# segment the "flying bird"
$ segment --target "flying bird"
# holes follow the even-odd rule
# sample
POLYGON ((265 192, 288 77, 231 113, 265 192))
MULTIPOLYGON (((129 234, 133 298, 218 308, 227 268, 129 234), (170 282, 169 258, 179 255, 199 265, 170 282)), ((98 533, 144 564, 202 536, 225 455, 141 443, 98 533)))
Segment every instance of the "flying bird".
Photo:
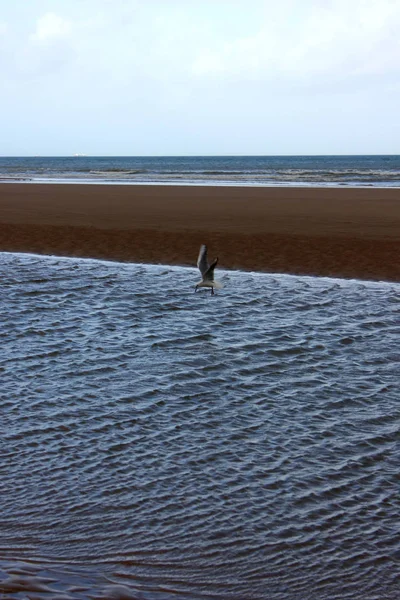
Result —
POLYGON ((207 256, 207 245, 201 245, 198 257, 197 264, 202 276, 202 280, 195 287, 195 292, 200 287, 207 287, 211 288, 211 294, 214 295, 214 288, 218 289, 222 288, 222 284, 214 280, 214 269, 218 262, 218 257, 210 264, 208 263, 207 256))

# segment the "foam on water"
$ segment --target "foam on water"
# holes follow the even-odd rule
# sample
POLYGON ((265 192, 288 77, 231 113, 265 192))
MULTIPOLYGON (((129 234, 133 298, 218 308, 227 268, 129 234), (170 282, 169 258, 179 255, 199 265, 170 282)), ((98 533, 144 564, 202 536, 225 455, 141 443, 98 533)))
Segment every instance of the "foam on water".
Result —
POLYGON ((238 599, 398 599, 400 578, 399 497, 398 491, 400 406, 398 389, 400 284, 220 271, 225 288, 215 294, 193 291, 199 273, 191 269, 0 253, 1 286, 0 361, 2 434, 0 440, 0 598, 49 598, 238 599))

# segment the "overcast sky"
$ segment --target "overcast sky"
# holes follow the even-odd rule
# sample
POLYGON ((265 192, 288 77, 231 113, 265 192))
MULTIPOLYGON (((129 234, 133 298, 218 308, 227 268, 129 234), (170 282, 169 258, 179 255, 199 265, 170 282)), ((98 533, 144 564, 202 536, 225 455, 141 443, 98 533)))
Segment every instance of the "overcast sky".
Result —
POLYGON ((90 155, 349 154, 400 154, 400 0, 12 0, 0 0, 0 155, 70 155, 78 152, 90 155))

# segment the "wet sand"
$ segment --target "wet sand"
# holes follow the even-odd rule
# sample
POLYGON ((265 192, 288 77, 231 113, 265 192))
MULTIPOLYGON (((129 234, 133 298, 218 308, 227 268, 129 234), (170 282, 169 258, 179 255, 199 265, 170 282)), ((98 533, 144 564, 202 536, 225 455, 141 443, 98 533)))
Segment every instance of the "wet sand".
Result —
POLYGON ((284 273, 318 275, 375 280, 400 281, 400 190, 383 188, 303 188, 130 185, 32 184, 5 184, 0 184, 0 251, 11 251, 98 258, 123 261, 195 266, 199 244, 206 243, 212 256, 219 256, 221 268, 230 268, 284 273))

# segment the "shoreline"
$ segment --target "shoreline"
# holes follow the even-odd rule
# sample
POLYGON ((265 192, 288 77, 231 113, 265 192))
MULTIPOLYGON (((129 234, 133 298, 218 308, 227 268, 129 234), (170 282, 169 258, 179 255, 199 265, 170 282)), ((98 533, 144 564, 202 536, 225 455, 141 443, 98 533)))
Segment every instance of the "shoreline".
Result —
POLYGON ((347 190, 370 189, 379 189, 400 190, 400 186, 367 184, 329 183, 324 184, 320 183, 313 184, 309 182, 300 183, 298 182, 291 184, 287 182, 277 183, 238 182, 228 181, 174 181, 135 181, 127 180, 123 181, 113 180, 106 180, 72 179, 26 180, 22 179, 8 180, 0 178, 0 186, 5 185, 60 185, 127 186, 145 186, 200 187, 217 187, 262 188, 273 189, 277 188, 302 189, 343 189, 347 190))
POLYGON ((195 266, 200 243, 209 245, 210 258, 219 255, 219 268, 299 275, 313 275, 377 281, 400 281, 400 192, 398 188, 351 187, 262 186, 143 184, 125 185, 104 183, 82 184, 38 183, 0 183, 0 251, 18 252, 181 266, 195 266))
MULTIPOLYGON (((14 256, 20 257, 52 259, 56 260, 93 262, 110 266, 115 265, 119 266, 146 267, 158 269, 181 270, 195 271, 197 278, 199 273, 196 264, 186 265, 175 265, 160 263, 121 261, 108 258, 82 257, 67 255, 41 254, 30 252, 4 251, 0 249, 0 260, 2 255, 12 254, 14 256)), ((355 278, 346 278, 335 276, 298 274, 276 272, 272 273, 267 271, 239 269, 218 268, 218 274, 241 274, 253 276, 273 276, 277 278, 306 278, 326 280, 337 282, 343 285, 347 284, 358 283, 368 286, 400 286, 400 282, 378 279, 372 280, 355 278)))

